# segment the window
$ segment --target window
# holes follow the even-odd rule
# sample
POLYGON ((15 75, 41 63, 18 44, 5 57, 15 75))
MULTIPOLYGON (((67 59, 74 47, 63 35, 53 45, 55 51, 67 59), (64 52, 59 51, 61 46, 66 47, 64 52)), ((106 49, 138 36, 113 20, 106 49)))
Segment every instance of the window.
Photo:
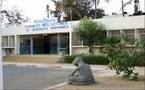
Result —
POLYGON ((138 29, 139 33, 139 37, 141 42, 145 42, 145 29, 138 29))
POLYGON ((135 30, 123 30, 123 34, 126 36, 127 40, 126 40, 128 45, 132 45, 135 44, 135 30))
POLYGON ((2 39, 2 46, 4 47, 8 47, 8 36, 3 36, 2 39))
POLYGON ((116 37, 120 35, 120 30, 109 30, 108 33, 108 35, 112 37, 116 37))
POLYGON ((14 36, 9 36, 9 45, 10 47, 14 47, 14 36))
POLYGON ((5 47, 14 47, 14 36, 3 36, 2 39, 2 46, 5 47))
POLYGON ((80 41, 79 37, 76 36, 75 33, 72 33, 72 45, 75 45, 73 46, 78 45, 78 46, 82 45, 82 41, 80 41))

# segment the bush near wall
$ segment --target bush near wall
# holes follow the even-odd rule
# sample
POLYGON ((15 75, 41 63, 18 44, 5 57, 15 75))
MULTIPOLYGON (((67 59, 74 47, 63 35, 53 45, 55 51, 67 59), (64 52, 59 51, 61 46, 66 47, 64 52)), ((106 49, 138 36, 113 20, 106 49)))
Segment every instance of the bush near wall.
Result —
POLYGON ((65 56, 64 64, 65 63, 72 63, 75 57, 80 56, 82 57, 85 63, 92 64, 105 65, 107 65, 109 62, 109 60, 107 59, 108 58, 102 55, 72 55, 70 56, 65 56))
POLYGON ((136 56, 136 63, 135 61, 137 67, 138 66, 145 66, 145 52, 140 52, 140 53, 133 56, 136 56))
POLYGON ((137 62, 136 66, 145 66, 145 58, 143 59, 138 59, 137 62))
MULTIPOLYGON (((65 56, 64 59, 65 59, 63 63, 72 63, 75 57, 80 56, 83 58, 84 62, 90 64, 103 65, 108 65, 109 61, 108 58, 102 55, 86 55, 80 54, 82 55, 75 55, 65 56)), ((142 59, 138 58, 136 62, 136 66, 145 66, 145 58, 140 58, 142 59)))

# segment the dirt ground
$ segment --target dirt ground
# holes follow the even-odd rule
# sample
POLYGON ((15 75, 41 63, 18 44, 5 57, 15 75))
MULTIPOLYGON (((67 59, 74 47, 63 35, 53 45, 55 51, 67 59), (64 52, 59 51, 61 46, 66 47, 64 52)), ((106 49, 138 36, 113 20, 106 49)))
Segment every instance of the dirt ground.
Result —
POLYGON ((145 90, 145 77, 141 77, 138 81, 132 81, 124 79, 120 78, 122 77, 115 76, 111 76, 105 77, 107 76, 103 77, 105 76, 100 77, 102 76, 97 77, 99 76, 95 77, 96 83, 92 85, 88 85, 82 86, 84 85, 78 86, 80 85, 76 86, 78 85, 66 85, 58 87, 54 89, 50 89, 53 90, 145 90))

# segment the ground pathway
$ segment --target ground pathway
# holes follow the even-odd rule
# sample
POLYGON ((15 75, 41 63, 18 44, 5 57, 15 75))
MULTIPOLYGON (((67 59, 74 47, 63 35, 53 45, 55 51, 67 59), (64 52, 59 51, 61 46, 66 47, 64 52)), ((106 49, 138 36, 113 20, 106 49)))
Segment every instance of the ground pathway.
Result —
POLYGON ((42 90, 46 88, 48 88, 55 85, 68 81, 67 80, 66 76, 67 77, 70 71, 71 70, 67 70, 56 68, 52 67, 54 68, 47 68, 28 66, 24 66, 8 65, 4 65, 3 67, 4 85, 4 89, 7 90, 42 90))
MULTIPOLYGON (((76 86, 67 85, 67 77, 69 74, 75 67, 71 64, 49 64, 27 63, 19 63, 5 62, 3 63, 4 73, 4 89, 7 90, 11 89, 15 90, 19 89, 20 90, 28 89, 39 90, 49 90, 47 89, 54 90, 60 90, 58 89, 66 90, 70 88, 71 88, 74 90, 80 90, 85 86, 80 87, 76 86)), ((98 80, 102 83, 103 83, 107 85, 114 86, 113 84, 117 84, 115 81, 119 78, 111 78, 113 77, 111 76, 116 77, 115 72, 116 71, 111 70, 105 65, 91 65, 91 66, 93 73, 94 77, 95 75, 96 80, 98 80), (112 84, 109 83, 109 85, 107 82, 111 82, 113 79, 112 83, 113 82, 112 84)), ((145 71, 144 73, 145 68, 143 67, 137 67, 135 71, 140 72, 140 75, 143 76, 145 75, 145 71)), ((86 90, 91 88, 95 88, 98 87, 103 88, 100 86, 92 85, 94 86, 86 86, 86 90)), ((138 83, 136 82, 135 81, 135 85, 141 85, 143 84, 141 83, 145 81, 142 81, 138 83)), ((133 86, 134 84, 134 83, 132 84, 133 86)), ((139 87, 143 88, 140 86, 139 86, 139 87)), ((119 86, 120 88, 120 83, 119 86)))

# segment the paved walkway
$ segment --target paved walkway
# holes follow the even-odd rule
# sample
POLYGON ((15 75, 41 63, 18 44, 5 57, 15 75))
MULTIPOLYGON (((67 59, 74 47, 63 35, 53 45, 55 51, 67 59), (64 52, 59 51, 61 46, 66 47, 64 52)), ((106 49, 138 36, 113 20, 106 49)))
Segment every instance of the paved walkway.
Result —
MULTIPOLYGON (((36 63, 18 63, 8 62, 4 62, 3 65, 14 65, 24 67, 28 67, 43 68, 53 68, 58 69, 69 70, 76 69, 74 68, 76 67, 71 64, 50 64, 38 63, 40 64, 36 63)), ((110 77, 114 76, 117 76, 114 70, 110 70, 108 66, 106 65, 91 65, 91 68, 95 77, 99 77, 97 76, 102 77, 108 77, 112 76, 110 77)), ((145 76, 145 67, 135 67, 135 72, 140 72, 138 73, 142 76, 145 76)), ((64 84, 62 81, 62 83, 52 86, 50 86, 45 90, 50 89, 51 89, 59 87, 68 84, 65 82, 64 84)))
MULTIPOLYGON (((8 62, 4 62, 3 65, 14 65, 23 67, 30 66, 28 67, 42 68, 50 68, 48 67, 52 68, 56 68, 67 69, 72 69, 70 70, 77 68, 71 64, 50 64, 38 63, 40 64, 36 63, 18 63, 8 62)), ((93 74, 100 74, 106 72, 110 72, 110 70, 108 66, 106 65, 91 65, 91 68, 93 72, 93 74)), ((114 74, 114 73, 113 71, 110 75, 114 74)), ((109 75, 108 73, 107 75, 109 75)))
POLYGON ((4 86, 4 90, 44 90, 45 88, 49 89, 48 88, 53 86, 56 85, 61 84, 65 82, 67 82, 67 78, 70 72, 72 72, 72 70, 65 69, 59 68, 37 68, 32 66, 28 66, 22 67, 24 66, 18 66, 14 64, 13 65, 7 64, 8 65, 3 65, 3 74, 4 86))
MULTIPOLYGON (((76 67, 71 64, 63 64, 65 63, 61 64, 61 63, 56 64, 52 64, 38 63, 21 63, 7 62, 3 62, 3 65, 9 65, 10 63, 10 65, 25 66, 29 66, 39 68, 50 68, 48 67, 55 68, 70 69, 76 69, 74 68, 76 67)), ((91 65, 91 68, 93 72, 95 75, 104 76, 109 76, 116 75, 114 70, 110 70, 110 68, 106 65, 91 65)), ((141 76, 145 76, 145 67, 135 67, 135 72, 139 72, 141 76)))
MULTIPOLYGON (((9 62, 3 62, 3 65, 6 65, 11 64, 9 65, 13 64, 11 65, 24 66, 29 66, 39 68, 49 68, 47 67, 55 68, 70 69, 76 69, 74 68, 76 67, 71 64, 62 64, 60 63, 56 64, 52 64, 38 63, 23 63, 9 62)), ((110 68, 106 65, 91 65, 91 68, 94 74, 101 76, 110 76, 115 75, 115 71, 114 70, 110 70, 110 68)), ((141 76, 144 76, 145 74, 145 67, 135 67, 135 72, 139 72, 141 76)))

